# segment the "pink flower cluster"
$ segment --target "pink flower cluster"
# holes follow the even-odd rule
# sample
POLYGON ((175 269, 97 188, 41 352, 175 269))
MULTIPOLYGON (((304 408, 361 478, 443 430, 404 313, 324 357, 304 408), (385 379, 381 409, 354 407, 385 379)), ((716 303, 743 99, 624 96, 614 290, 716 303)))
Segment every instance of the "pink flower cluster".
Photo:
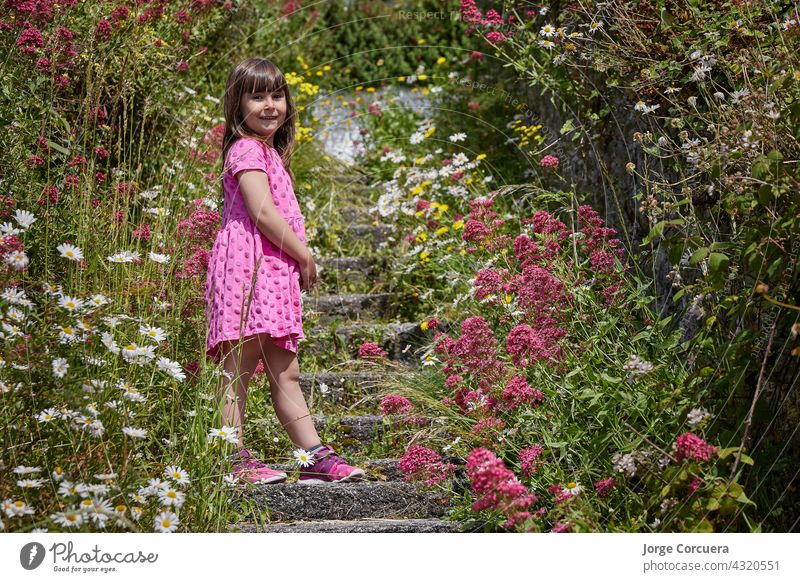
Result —
POLYGON ((399 395, 388 395, 383 397, 380 403, 380 408, 382 416, 387 416, 397 414, 410 414, 413 410, 413 404, 406 398, 399 395))
POLYGON ((488 509, 502 511, 508 519, 503 527, 509 528, 530 518, 532 514, 527 510, 539 499, 527 489, 494 453, 484 448, 476 448, 469 454, 467 461, 467 471, 473 492, 478 496, 471 508, 476 512, 488 509))
POLYGON ((544 447, 540 445, 533 445, 520 451, 519 456, 521 473, 526 477, 530 477, 543 462, 540 458, 544 449, 544 447))
MULTIPOLYGON (((193 211, 189 217, 178 222, 177 227, 178 232, 181 237, 198 244, 204 245, 213 241, 217 233, 220 216, 218 212, 199 208, 193 211)), ((198 205, 202 203, 202 200, 198 200, 192 202, 198 205)))
POLYGON ((567 331, 554 325, 543 325, 552 320, 540 318, 534 328, 527 324, 521 324, 514 327, 509 331, 507 341, 506 350, 511 356, 513 363, 518 366, 525 367, 539 361, 557 360, 561 355, 561 348, 558 341, 566 335, 567 331))
POLYGON ((544 400, 544 394, 538 390, 531 388, 524 377, 519 375, 515 375, 510 379, 502 393, 503 400, 507 409, 512 410, 525 404, 530 404, 535 408, 538 404, 544 400))
POLYGON ((359 358, 377 358, 386 357, 388 354, 374 342, 366 342, 360 346, 358 352, 359 358))
POLYGON ((716 454, 717 450, 715 446, 709 444, 703 439, 692 433, 687 432, 679 436, 672 447, 676 454, 676 459, 679 461, 686 459, 702 461, 706 461, 710 460, 712 456, 716 454))
POLYGON ((426 487, 431 487, 447 479, 453 473, 453 466, 443 461, 441 457, 433 450, 423 446, 415 445, 410 447, 398 463, 398 470, 403 473, 406 481, 421 481, 426 487))
POLYGON ((596 481, 594 484, 595 489, 599 496, 603 497, 607 495, 614 486, 616 481, 612 478, 605 479, 596 481))
POLYGON ((544 168, 554 168, 558 167, 559 163, 559 159, 555 156, 551 155, 547 155, 542 158, 540 162, 540 166, 544 168))

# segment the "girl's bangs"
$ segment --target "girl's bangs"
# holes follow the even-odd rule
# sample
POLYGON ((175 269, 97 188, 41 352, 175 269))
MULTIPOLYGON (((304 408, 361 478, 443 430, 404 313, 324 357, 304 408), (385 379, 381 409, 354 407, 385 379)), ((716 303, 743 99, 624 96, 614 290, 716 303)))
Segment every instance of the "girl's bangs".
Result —
POLYGON ((285 82, 281 83, 282 79, 277 76, 273 76, 269 70, 265 68, 257 67, 247 71, 243 84, 243 88, 245 93, 273 92, 283 88, 285 82))

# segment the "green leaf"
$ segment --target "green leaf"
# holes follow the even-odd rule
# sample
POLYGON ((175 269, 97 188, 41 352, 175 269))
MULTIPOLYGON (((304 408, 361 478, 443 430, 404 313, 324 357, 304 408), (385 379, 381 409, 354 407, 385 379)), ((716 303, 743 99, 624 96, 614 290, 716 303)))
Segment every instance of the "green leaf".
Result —
POLYGON ((68 150, 60 145, 48 139, 47 142, 48 146, 65 155, 65 156, 69 156, 70 154, 69 150, 68 150))
POLYGON ((562 126, 560 130, 560 134, 563 135, 575 129, 571 118, 570 118, 566 120, 566 121, 562 126))
POLYGON ((703 247, 696 250, 691 256, 689 260, 689 264, 693 266, 696 265, 706 258, 710 252, 710 249, 707 247, 703 247))
POLYGON ((603 372, 599 375, 603 380, 611 384, 618 384, 622 382, 622 378, 613 377, 603 372))
POLYGON ((709 259, 709 266, 712 273, 720 273, 726 270, 729 263, 729 259, 725 254, 715 252, 710 254, 709 259))

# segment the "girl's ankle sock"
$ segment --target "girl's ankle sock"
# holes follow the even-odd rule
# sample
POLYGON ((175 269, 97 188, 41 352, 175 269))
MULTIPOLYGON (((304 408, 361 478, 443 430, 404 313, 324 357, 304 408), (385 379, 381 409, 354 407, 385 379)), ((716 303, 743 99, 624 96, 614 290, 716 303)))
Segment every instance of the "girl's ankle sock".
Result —
POLYGON ((314 453, 319 449, 323 448, 323 446, 322 444, 318 444, 314 446, 308 449, 308 450, 310 453, 314 453))

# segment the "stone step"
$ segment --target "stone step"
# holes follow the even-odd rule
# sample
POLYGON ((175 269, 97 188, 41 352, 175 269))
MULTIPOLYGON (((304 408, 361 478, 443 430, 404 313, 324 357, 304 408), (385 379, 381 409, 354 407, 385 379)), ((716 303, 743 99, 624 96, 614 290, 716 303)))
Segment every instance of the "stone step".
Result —
POLYGON ((300 521, 289 523, 275 523, 262 526, 250 523, 244 523, 234 526, 236 530, 242 533, 403 533, 460 533, 461 527, 458 522, 446 521, 439 519, 360 519, 352 520, 300 521))
POLYGON ((333 257, 320 260, 317 266, 319 276, 321 280, 332 285, 337 285, 346 282, 361 283, 369 280, 373 278, 378 270, 378 261, 371 257, 367 256, 346 256, 342 257, 333 257))
POLYGON ((337 403, 348 403, 362 398, 366 395, 373 394, 379 390, 380 376, 374 373, 363 371, 359 372, 348 372, 336 373, 332 372, 310 373, 301 373, 299 380, 300 386, 310 406, 313 406, 313 401, 321 399, 337 403))
POLYGON ((312 419, 317 430, 321 432, 332 431, 336 442, 345 446, 368 444, 374 440, 382 438, 384 434, 384 426, 383 417, 379 415, 345 416, 336 418, 313 414, 312 419))
POLYGON ((339 209, 339 214, 342 220, 346 224, 353 224, 357 223, 366 224, 372 224, 381 219, 377 214, 370 212, 369 207, 362 207, 348 206, 339 209))
POLYGON ((344 226, 342 236, 347 242, 364 241, 370 242, 373 252, 389 244, 398 242, 397 238, 394 236, 397 232, 397 228, 391 225, 382 224, 376 225, 372 224, 353 223, 344 226))
POLYGON ((363 482, 312 484, 290 483, 253 485, 243 490, 236 490, 233 495, 233 502, 236 506, 244 497, 260 509, 268 510, 270 522, 293 521, 421 518, 441 517, 448 512, 450 502, 445 495, 437 493, 419 492, 413 484, 402 482, 363 482))
POLYGON ((375 342, 385 351, 390 360, 415 366, 420 363, 418 350, 424 346, 429 345, 438 330, 421 330, 421 323, 409 322, 393 322, 389 323, 368 323, 339 325, 332 333, 334 345, 324 339, 326 334, 330 332, 329 328, 320 326, 306 332, 306 350, 310 353, 323 354, 344 351, 348 358, 354 359, 358 358, 358 349, 364 342, 375 342))
POLYGON ((329 321, 336 318, 340 318, 359 321, 366 319, 386 318, 390 316, 392 293, 372 293, 370 294, 346 294, 324 295, 317 296, 311 295, 303 299, 303 308, 320 315, 320 321, 329 321))
MULTIPOLYGON (((366 480, 373 481, 403 481, 403 475, 399 470, 397 466, 399 459, 379 459, 356 463, 355 464, 365 470, 366 474, 366 480)), ((270 464, 270 467, 276 470, 283 471, 290 475, 299 470, 298 465, 285 463, 286 464, 270 464)))

